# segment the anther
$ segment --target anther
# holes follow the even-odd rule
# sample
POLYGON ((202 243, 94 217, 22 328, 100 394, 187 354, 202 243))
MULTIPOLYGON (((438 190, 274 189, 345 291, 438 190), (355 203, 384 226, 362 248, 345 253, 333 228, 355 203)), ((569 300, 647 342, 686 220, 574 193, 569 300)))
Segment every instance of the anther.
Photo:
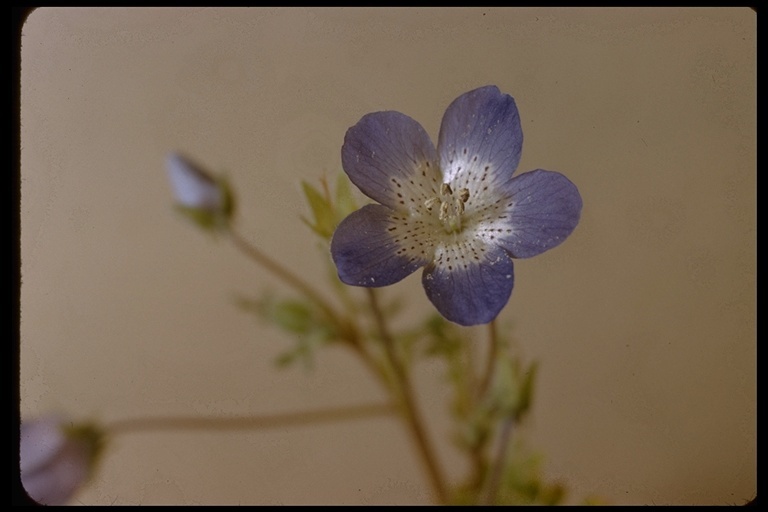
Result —
POLYGON ((441 205, 440 209, 439 220, 443 220, 447 219, 449 206, 448 202, 442 202, 441 205))

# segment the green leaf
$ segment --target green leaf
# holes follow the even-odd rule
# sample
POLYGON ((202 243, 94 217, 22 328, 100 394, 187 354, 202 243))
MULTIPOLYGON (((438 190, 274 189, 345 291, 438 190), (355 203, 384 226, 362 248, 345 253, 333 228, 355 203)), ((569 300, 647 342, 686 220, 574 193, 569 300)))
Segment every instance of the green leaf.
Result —
POLYGON ((302 187, 314 217, 314 224, 303 218, 302 219, 314 231, 323 238, 329 239, 333 233, 336 223, 332 204, 329 199, 325 197, 308 183, 302 180, 302 187))
POLYGON ((495 383, 491 400, 494 407, 498 409, 499 413, 504 416, 511 416, 519 423, 531 408, 534 382, 538 364, 532 363, 525 371, 521 370, 520 360, 507 357, 500 357, 497 363, 495 383))
POLYGON ((424 323, 424 328, 429 338, 429 344, 426 349, 426 355, 440 357, 444 357, 450 359, 455 357, 461 349, 461 343, 464 341, 455 330, 454 326, 438 314, 434 314, 424 323))
POLYGON ((543 459, 540 454, 532 453, 527 449, 522 441, 518 440, 510 448, 508 454, 507 465, 505 470, 503 484, 498 496, 497 504, 529 504, 556 505, 560 503, 565 495, 565 488, 557 483, 549 484, 543 480, 541 468, 543 459))
POLYGON ((272 322, 284 329, 290 332, 299 333, 306 333, 312 325, 311 312, 308 306, 298 301, 285 300, 274 304, 267 314, 271 316, 272 322))
POLYGON ((532 404, 532 399, 534 383, 538 368, 538 364, 533 362, 525 373, 519 377, 520 381, 520 395, 515 420, 520 421, 523 417, 529 411, 532 404))
POLYGON ((348 215, 358 209, 357 205, 349 185, 349 180, 345 174, 340 173, 336 183, 336 208, 337 222, 339 222, 348 215))
POLYGON ((338 338, 337 331, 329 319, 311 302, 297 299, 277 299, 267 293, 263 297, 256 299, 244 297, 235 297, 236 304, 242 309, 254 314, 280 328, 293 336, 295 341, 294 346, 276 358, 275 363, 278 367, 286 367, 298 361, 302 361, 308 369, 313 364, 314 352, 317 348, 330 341, 338 338))
POLYGON ((236 305, 245 311, 253 313, 282 329, 294 334, 310 334, 324 340, 330 339, 336 336, 336 332, 334 326, 326 316, 311 301, 296 299, 276 299, 270 293, 266 293, 260 298, 255 299, 239 296, 234 298, 236 305))
POLYGON ((296 336, 296 345, 290 350, 279 355, 275 361, 278 367, 285 367, 301 360, 304 364, 305 369, 311 369, 314 364, 314 356, 315 350, 326 342, 328 338, 323 334, 318 331, 312 331, 307 334, 301 334, 296 336))

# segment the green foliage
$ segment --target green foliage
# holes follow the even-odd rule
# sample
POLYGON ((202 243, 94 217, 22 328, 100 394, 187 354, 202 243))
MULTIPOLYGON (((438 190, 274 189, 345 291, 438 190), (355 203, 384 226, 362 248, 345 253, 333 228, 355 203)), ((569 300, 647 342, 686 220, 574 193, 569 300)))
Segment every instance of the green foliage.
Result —
POLYGON ((330 199, 322 194, 306 182, 302 182, 302 188, 313 215, 314 219, 314 223, 309 221, 302 216, 302 220, 317 234, 323 238, 330 239, 336 226, 334 209, 330 199))
POLYGON ((521 361, 517 358, 513 358, 507 355, 499 358, 497 361, 496 378, 490 398, 493 408, 497 409, 500 415, 504 417, 512 417, 518 424, 530 409, 532 400, 533 385, 537 369, 537 363, 532 363, 524 370, 521 361))
MULTIPOLYGON (((338 340, 350 333, 337 332, 340 328, 313 301, 306 299, 276 299, 268 293, 258 299, 237 298, 240 307, 257 315, 263 320, 292 335, 296 344, 289 350, 278 356, 276 364, 281 367, 288 366, 301 360, 306 366, 312 366, 315 349, 333 340, 338 340)), ((333 197, 325 180, 321 178, 321 187, 317 188, 306 182, 302 182, 302 189, 311 212, 311 220, 302 216, 301 220, 316 234, 323 239, 325 251, 337 225, 350 213, 357 209, 347 178, 344 174, 340 174, 337 179, 333 197)), ((347 288, 336 278, 334 266, 331 279, 341 300, 351 309, 355 306, 355 301, 349 296, 347 288)), ((196 220, 203 225, 215 224, 216 219, 202 217, 196 220)))
POLYGON ((460 353, 462 344, 465 340, 460 336, 454 324, 448 322, 445 318, 438 314, 432 314, 424 323, 424 330, 427 336, 428 345, 424 353, 429 356, 442 357, 448 359, 453 359, 460 353))
POLYGON ((543 479, 541 469, 543 459, 540 455, 529 452, 521 440, 512 444, 510 448, 503 479, 496 498, 497 504, 525 504, 556 505, 561 503, 565 496, 565 488, 559 483, 548 484, 543 479))
POLYGON ((348 178, 344 174, 340 174, 337 179, 336 186, 336 204, 335 206, 337 221, 341 220, 358 208, 350 187, 348 178))
POLYGON ((446 378, 452 388, 451 410, 456 428, 454 439, 458 447, 466 453, 471 463, 472 470, 462 485, 455 486, 450 502, 459 505, 481 504, 490 499, 496 504, 559 504, 564 497, 564 489, 560 484, 547 484, 540 475, 541 458, 525 452, 522 440, 518 439, 506 453, 498 489, 492 498, 487 495, 492 465, 498 463, 493 441, 498 438, 500 424, 511 420, 516 427, 523 422, 532 405, 534 384, 538 367, 536 363, 524 364, 519 356, 510 353, 509 343, 502 339, 496 339, 497 350, 493 352, 495 358, 485 370, 491 373, 474 378, 470 354, 471 343, 477 342, 467 338, 467 332, 439 315, 433 315, 421 325, 422 339, 425 343, 424 356, 441 360, 446 365, 446 378))
POLYGON ((264 294, 260 299, 253 299, 239 297, 235 300, 242 309, 253 313, 263 320, 292 335, 296 344, 290 349, 277 357, 276 364, 280 367, 286 367, 298 361, 304 362, 305 367, 312 367, 315 349, 338 337, 334 326, 324 314, 310 301, 294 299, 276 299, 270 294, 264 294))
MULTIPOLYGON (((423 328, 426 336, 427 344, 425 352, 425 356, 443 359, 446 366, 446 377, 453 389, 453 399, 451 405, 451 410, 455 418, 461 423, 466 423, 474 412, 472 409, 474 392, 471 371, 467 365, 467 359, 470 341, 465 338, 455 324, 448 321, 439 314, 433 314, 426 321, 423 328)), ((466 431, 460 434, 460 438, 466 435, 473 437, 478 433, 466 431)), ((458 441, 463 443, 467 439, 458 441)))
POLYGON ((335 197, 331 196, 326 181, 322 180, 322 192, 306 182, 302 182, 302 188, 313 217, 312 221, 301 216, 302 221, 306 224, 318 235, 322 238, 329 241, 337 225, 348 215, 358 209, 345 175, 340 174, 336 183, 335 197))
MULTIPOLYGON (((510 448, 499 452, 495 446, 501 425, 510 423, 517 428, 532 408, 534 385, 538 367, 536 363, 524 364, 519 356, 511 353, 508 344, 492 329, 491 341, 493 359, 483 366, 484 375, 477 376, 472 359, 472 344, 478 341, 467 336, 469 332, 435 313, 412 328, 393 329, 394 351, 383 345, 388 338, 377 326, 377 313, 392 326, 396 325, 394 318, 403 303, 395 299, 378 306, 367 306, 356 297, 356 289, 345 285, 338 279, 335 268, 329 261, 328 277, 345 313, 341 318, 332 319, 314 302, 308 299, 278 299, 268 294, 256 299, 238 299, 240 306, 287 333, 295 340, 294 346, 280 355, 275 362, 282 367, 301 361, 307 366, 313 364, 315 349, 334 341, 342 341, 364 357, 386 382, 395 382, 397 378, 387 354, 395 353, 405 372, 411 372, 419 358, 438 360, 445 364, 446 378, 452 390, 451 411, 456 427, 454 439, 469 459, 471 472, 463 483, 453 488, 450 498, 451 504, 537 504, 552 505, 561 503, 566 492, 562 485, 546 483, 540 474, 541 457, 527 453, 514 427, 510 448)), ((335 229, 344 218, 357 209, 347 178, 343 174, 338 177, 333 195, 324 179, 318 188, 303 181, 302 188, 311 212, 311 219, 301 218, 322 240, 322 250, 326 251, 335 229)))

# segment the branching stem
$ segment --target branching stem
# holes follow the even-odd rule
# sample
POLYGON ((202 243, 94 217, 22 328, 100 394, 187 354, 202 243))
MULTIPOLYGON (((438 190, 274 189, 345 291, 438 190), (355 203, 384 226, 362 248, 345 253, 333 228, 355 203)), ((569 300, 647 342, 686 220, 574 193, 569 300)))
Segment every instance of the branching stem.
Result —
POLYGON ((340 325, 339 318, 335 311, 330 307, 328 301, 323 298, 318 292, 307 283, 299 277, 262 252, 255 246, 249 242, 233 228, 230 228, 228 232, 235 246, 250 258, 267 270, 304 295, 315 303, 331 320, 340 325))
POLYGON ((366 288, 379 333, 385 350, 386 356, 393 370, 400 396, 404 414, 407 424, 420 453, 428 473, 433 490, 439 503, 446 503, 446 491, 443 477, 436 459, 434 450, 424 427, 424 423, 416 406, 409 374, 403 367, 395 349, 394 340, 387 326, 378 301, 375 290, 371 288, 366 288))

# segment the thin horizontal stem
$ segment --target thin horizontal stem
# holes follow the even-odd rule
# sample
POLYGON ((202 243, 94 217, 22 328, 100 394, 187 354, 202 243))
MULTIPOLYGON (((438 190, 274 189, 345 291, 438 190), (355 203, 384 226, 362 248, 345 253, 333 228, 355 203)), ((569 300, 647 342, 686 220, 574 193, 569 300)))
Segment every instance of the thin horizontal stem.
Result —
POLYGON ((113 434, 119 434, 168 430, 199 430, 218 431, 253 430, 292 426, 304 426, 324 422, 360 419, 393 414, 398 410, 391 404, 369 404, 367 405, 353 406, 311 411, 306 411, 271 415, 241 416, 154 416, 129 418, 112 422, 106 425, 107 430, 113 434))

